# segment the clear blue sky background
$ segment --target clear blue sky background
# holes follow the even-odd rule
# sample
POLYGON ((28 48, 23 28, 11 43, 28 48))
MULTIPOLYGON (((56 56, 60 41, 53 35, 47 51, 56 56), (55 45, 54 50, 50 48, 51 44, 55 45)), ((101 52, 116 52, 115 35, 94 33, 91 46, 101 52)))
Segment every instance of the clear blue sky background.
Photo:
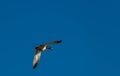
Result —
POLYGON ((0 76, 120 76, 120 4, 119 0, 64 0, 1 0, 0 3, 0 76), (54 45, 52 51, 47 51, 43 53, 39 64, 37 68, 33 71, 32 64, 33 58, 35 50, 34 47, 44 42, 55 41, 54 40, 63 39, 63 43, 58 45, 54 45))

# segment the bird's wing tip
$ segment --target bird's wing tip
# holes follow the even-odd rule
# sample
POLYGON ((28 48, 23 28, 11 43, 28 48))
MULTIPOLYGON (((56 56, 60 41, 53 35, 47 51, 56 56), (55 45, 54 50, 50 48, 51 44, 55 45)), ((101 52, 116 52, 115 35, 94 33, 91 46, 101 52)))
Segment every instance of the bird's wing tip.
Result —
POLYGON ((60 43, 64 40, 58 40, 60 41, 56 41, 59 43, 60 43))

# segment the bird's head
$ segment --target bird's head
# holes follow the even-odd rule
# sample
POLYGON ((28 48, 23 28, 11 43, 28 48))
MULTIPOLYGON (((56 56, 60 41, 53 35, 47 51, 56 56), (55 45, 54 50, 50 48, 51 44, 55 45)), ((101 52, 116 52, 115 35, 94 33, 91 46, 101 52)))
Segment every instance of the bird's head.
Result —
POLYGON ((53 48, 49 46, 47 46, 47 49, 52 50, 53 48))

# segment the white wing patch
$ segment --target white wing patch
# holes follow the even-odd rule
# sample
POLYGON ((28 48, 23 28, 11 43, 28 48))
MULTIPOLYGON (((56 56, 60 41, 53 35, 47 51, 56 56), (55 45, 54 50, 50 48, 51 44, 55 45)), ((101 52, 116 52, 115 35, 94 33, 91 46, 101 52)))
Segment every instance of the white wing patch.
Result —
POLYGON ((33 65, 34 66, 37 64, 40 58, 41 54, 41 52, 38 53, 34 56, 33 65))

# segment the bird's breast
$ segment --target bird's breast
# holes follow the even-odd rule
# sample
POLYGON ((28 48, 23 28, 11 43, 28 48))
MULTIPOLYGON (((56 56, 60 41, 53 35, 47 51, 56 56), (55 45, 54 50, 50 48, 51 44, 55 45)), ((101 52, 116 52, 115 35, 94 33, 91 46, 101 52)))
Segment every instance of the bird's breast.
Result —
POLYGON ((46 50, 46 46, 44 46, 42 50, 45 51, 46 50))

